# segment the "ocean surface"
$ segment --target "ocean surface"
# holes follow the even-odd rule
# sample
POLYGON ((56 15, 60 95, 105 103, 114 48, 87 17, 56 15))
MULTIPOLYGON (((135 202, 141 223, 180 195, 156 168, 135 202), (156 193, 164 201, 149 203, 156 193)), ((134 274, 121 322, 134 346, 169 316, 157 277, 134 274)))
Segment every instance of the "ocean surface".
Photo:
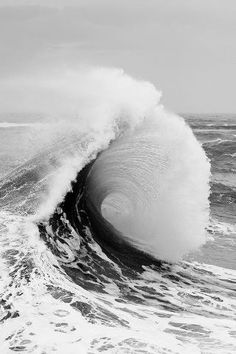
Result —
POLYGON ((168 129, 160 123, 162 133, 154 136, 153 129, 135 128, 127 133, 126 125, 119 126, 115 136, 106 140, 101 133, 87 134, 79 128, 40 123, 34 124, 0 123, 0 327, 0 353, 82 353, 207 353, 236 353, 236 115, 200 115, 188 114, 177 125, 175 118, 168 123, 168 129), (211 170, 210 179, 208 184, 209 165, 211 170), (160 172, 156 179, 156 169, 160 172), (202 213, 200 207, 207 211, 202 213))

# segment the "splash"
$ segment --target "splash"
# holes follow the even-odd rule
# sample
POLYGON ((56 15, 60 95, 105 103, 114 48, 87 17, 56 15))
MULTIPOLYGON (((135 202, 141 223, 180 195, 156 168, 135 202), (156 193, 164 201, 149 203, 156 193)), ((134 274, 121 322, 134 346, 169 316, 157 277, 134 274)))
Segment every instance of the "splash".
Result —
MULTIPOLYGON (((209 207, 208 202, 209 187, 208 183, 210 171, 209 164, 203 150, 191 131, 182 118, 167 112, 160 103, 161 93, 150 83, 136 80, 125 74, 122 70, 97 68, 83 70, 62 72, 51 75, 42 75, 4 82, 4 95, 12 95, 17 110, 29 112, 39 111, 44 121, 55 127, 55 131, 65 136, 75 136, 84 143, 62 156, 60 166, 54 173, 49 186, 48 194, 44 200, 36 218, 47 218, 71 188, 71 181, 75 179, 80 170, 100 153, 93 166, 86 182, 87 197, 100 215, 125 237, 134 246, 161 260, 176 261, 205 243, 205 228, 208 222, 209 207)), ((2 109, 7 109, 7 100, 0 94, 2 109)))

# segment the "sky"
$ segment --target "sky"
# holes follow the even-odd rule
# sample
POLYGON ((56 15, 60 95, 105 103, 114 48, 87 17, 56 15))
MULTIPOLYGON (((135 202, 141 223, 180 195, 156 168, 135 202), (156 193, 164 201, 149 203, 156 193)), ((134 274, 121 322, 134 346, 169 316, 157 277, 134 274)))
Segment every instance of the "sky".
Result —
POLYGON ((20 75, 27 75, 27 71, 48 70, 60 65, 71 67, 79 65, 104 66, 122 68, 129 74, 137 78, 151 81, 163 94, 162 102, 170 109, 179 113, 236 113, 236 0, 91 0, 0 0, 0 80, 20 75))

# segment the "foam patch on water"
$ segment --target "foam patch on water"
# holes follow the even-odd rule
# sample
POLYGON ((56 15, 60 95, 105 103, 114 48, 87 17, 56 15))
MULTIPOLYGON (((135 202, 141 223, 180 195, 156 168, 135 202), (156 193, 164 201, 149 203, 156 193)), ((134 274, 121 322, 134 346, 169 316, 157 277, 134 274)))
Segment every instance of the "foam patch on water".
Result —
POLYGON ((109 276, 107 278, 107 293, 88 292, 71 281, 53 255, 39 238, 37 230, 28 218, 17 217, 6 213, 1 215, 1 258, 5 268, 5 275, 1 281, 1 303, 4 310, 1 314, 3 325, 1 332, 1 349, 7 350, 41 353, 42 351, 60 353, 66 352, 73 353, 77 351, 95 353, 99 351, 112 353, 142 350, 145 353, 167 352, 172 353, 212 353, 212 347, 215 353, 235 352, 236 347, 235 319, 236 313, 235 301, 236 271, 195 263, 183 263, 172 267, 161 273, 149 267, 144 268, 144 273, 135 279, 127 279, 130 290, 136 297, 135 302, 120 293, 119 288, 114 282, 112 292, 109 276))

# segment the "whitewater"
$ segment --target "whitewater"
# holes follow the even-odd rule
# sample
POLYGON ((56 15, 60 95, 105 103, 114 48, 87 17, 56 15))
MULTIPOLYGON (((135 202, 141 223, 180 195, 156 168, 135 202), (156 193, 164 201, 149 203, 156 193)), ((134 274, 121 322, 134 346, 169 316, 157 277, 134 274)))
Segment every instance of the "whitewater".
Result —
POLYGON ((0 106, 3 111, 10 111, 12 103, 7 98, 14 97, 14 112, 21 112, 22 121, 15 123, 13 118, 8 122, 4 115, 0 127, 0 167, 0 239, 1 269, 0 278, 1 326, 0 343, 1 353, 21 352, 28 353, 234 353, 236 349, 235 317, 236 313, 235 205, 236 201, 235 178, 236 121, 234 116, 179 116, 167 110, 161 103, 161 93, 150 83, 132 78, 120 69, 106 68, 83 68, 76 70, 63 70, 8 79, 0 83, 0 106))

